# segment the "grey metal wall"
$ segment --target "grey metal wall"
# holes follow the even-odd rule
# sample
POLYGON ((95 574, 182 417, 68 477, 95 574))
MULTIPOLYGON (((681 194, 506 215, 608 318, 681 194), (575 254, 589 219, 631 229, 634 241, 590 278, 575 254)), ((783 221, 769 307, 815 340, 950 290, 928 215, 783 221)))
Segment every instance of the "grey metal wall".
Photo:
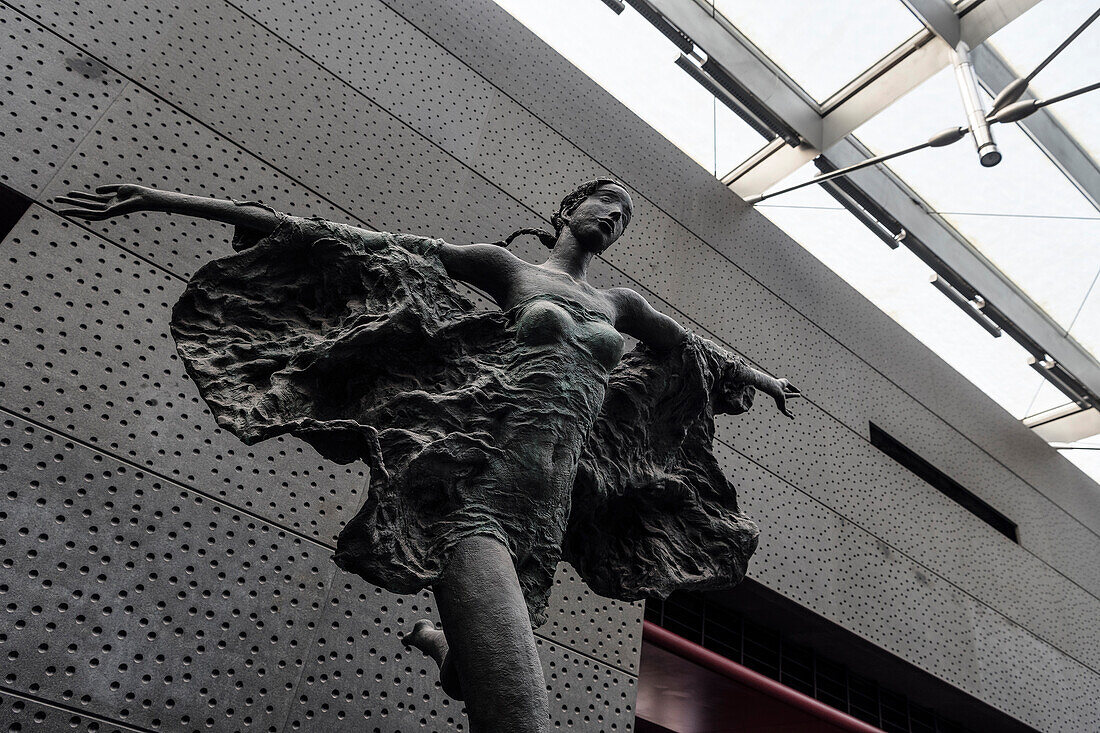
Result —
MULTIPOLYGON (((150 214, 86 225, 58 218, 49 202, 61 192, 121 179, 214 196, 259 199, 283 210, 469 242, 489 240, 546 216, 575 182, 611 172, 632 187, 637 208, 629 237, 595 268, 598 284, 635 286, 663 311, 800 385, 809 397, 794 424, 764 406, 720 426, 720 454, 765 535, 751 572, 757 580, 1000 709, 1045 731, 1100 727, 1100 541, 1100 494, 1097 487, 793 243, 488 0, 177 0, 55 2, 0 0, 5 88, 0 89, 0 180, 38 202, 2 243, 0 396, 2 497, 0 508, 0 654, 6 655, 0 720, 32 729, 147 730, 463 730, 459 705, 445 699, 424 659, 401 649, 396 634, 433 609, 430 595, 399 598, 336 571, 329 561, 334 534, 359 501, 363 472, 326 463, 291 438, 248 448, 217 429, 180 367, 167 332, 168 308, 195 267, 228 248, 225 226, 150 214), (881 454, 867 440, 870 419, 1019 523, 1021 544, 1012 543, 881 454)), ((631 728, 641 608, 594 597, 562 567, 551 621, 538 633, 559 727, 616 732, 631 728)))

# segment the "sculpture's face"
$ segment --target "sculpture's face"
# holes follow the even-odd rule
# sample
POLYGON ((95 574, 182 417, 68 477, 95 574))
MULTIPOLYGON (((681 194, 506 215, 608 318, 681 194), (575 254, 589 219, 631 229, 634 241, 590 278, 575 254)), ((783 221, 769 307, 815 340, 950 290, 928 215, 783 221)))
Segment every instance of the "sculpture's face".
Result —
POLYGON ((569 211, 563 214, 567 226, 582 246, 591 251, 601 253, 621 236, 632 213, 632 203, 628 192, 620 186, 613 184, 604 184, 569 211))

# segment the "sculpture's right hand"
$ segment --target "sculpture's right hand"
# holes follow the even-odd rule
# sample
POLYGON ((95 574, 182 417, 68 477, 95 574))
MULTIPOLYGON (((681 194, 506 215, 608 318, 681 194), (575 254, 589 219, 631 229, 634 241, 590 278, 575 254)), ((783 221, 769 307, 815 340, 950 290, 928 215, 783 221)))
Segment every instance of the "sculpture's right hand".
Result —
POLYGON ((151 194, 154 190, 134 184, 112 184, 97 187, 94 193, 74 191, 54 199, 55 204, 66 207, 59 210, 60 214, 88 220, 101 220, 134 212, 151 209, 151 194))

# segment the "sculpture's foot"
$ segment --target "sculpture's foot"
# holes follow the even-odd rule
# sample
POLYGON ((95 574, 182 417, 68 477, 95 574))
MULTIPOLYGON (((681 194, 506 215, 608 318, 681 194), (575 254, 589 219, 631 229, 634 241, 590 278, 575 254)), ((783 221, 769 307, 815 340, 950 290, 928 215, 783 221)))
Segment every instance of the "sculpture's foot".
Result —
POLYGON ((405 647, 415 647, 434 660, 439 667, 441 684, 445 693, 455 700, 462 700, 463 696, 460 682, 453 662, 448 661, 449 646, 443 631, 436 629, 431 620, 423 619, 415 623, 412 631, 402 636, 402 642, 405 647))
POLYGON ((433 659, 441 669, 449 649, 445 634, 440 630, 436 629, 433 623, 426 619, 421 619, 414 624, 413 630, 402 637, 402 643, 407 647, 415 647, 433 659))

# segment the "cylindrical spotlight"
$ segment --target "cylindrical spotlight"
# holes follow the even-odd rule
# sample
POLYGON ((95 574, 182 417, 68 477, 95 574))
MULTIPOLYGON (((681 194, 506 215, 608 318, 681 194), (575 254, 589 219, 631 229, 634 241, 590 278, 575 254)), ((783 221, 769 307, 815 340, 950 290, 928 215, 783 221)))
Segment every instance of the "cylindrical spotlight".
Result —
POLYGON ((965 42, 960 42, 952 52, 952 61, 957 82, 967 116, 968 122, 982 166, 989 167, 997 165, 1002 157, 993 139, 979 93, 976 77, 969 55, 969 48, 965 42))

